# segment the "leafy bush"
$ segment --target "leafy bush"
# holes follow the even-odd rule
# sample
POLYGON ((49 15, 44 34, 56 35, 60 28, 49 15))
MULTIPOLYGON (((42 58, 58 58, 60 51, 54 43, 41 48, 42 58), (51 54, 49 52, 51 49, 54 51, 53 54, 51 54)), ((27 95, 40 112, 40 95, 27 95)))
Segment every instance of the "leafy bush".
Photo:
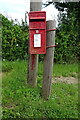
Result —
POLYGON ((3 59, 10 60, 10 61, 13 60, 21 59, 25 59, 26 55, 27 55, 28 47, 28 30, 26 25, 26 27, 25 31, 22 26, 16 24, 15 25, 13 21, 14 20, 10 21, 2 15, 2 26, 3 24, 2 33, 2 53, 3 59))
POLYGON ((67 13, 60 13, 58 17, 60 18, 58 19, 59 21, 58 29, 56 33, 56 44, 57 46, 55 50, 55 62, 62 63, 67 63, 65 62, 69 63, 72 63, 77 61, 79 53, 78 41, 78 37, 77 26, 76 20, 74 12, 72 13, 69 14, 71 15, 67 15, 67 13))

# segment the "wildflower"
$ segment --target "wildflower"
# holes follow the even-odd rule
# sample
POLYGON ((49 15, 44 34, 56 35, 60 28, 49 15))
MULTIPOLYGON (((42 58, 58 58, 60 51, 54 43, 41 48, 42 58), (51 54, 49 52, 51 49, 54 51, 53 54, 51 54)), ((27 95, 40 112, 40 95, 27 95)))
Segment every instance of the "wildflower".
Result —
POLYGON ((18 46, 18 44, 15 45, 18 46))
POLYGON ((5 59, 2 60, 5 61, 5 59))

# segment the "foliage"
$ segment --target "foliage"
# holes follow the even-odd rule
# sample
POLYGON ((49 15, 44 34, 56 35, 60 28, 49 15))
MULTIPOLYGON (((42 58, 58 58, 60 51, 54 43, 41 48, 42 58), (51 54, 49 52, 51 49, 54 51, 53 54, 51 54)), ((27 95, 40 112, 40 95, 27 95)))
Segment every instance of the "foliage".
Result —
POLYGON ((66 63, 66 62, 70 63, 75 62, 79 59, 80 41, 79 42, 80 35, 79 30, 80 32, 80 2, 72 2, 71 0, 71 2, 67 0, 65 1, 61 0, 63 1, 60 0, 59 2, 49 1, 49 2, 47 1, 45 5, 44 3, 45 7, 46 7, 51 4, 54 4, 56 8, 57 8, 59 12, 58 19, 59 24, 58 25, 58 29, 56 33, 56 40, 57 46, 55 50, 55 62, 62 63, 66 63))
POLYGON ((14 24, 13 20, 10 21, 2 15, 1 14, 2 18, 2 26, 3 24, 2 33, 2 54, 4 61, 5 59, 7 60, 11 60, 24 59, 26 57, 28 49, 28 32, 27 25, 25 31, 23 28, 25 27, 21 25, 22 26, 15 24, 14 24))
POLYGON ((64 62, 62 63, 69 62, 69 63, 76 62, 78 60, 79 54, 79 48, 78 43, 79 45, 78 34, 78 15, 77 17, 78 9, 76 8, 78 5, 78 3, 73 3, 67 2, 69 3, 55 3, 56 9, 57 7, 59 11, 60 9, 60 12, 58 18, 59 22, 58 29, 59 29, 56 34, 56 41, 58 44, 55 51, 55 61, 64 62))
POLYGON ((60 20, 59 23, 58 29, 59 29, 56 33, 56 40, 57 46, 55 50, 55 61, 64 62, 62 63, 70 62, 68 63, 76 62, 78 55, 79 51, 77 38, 78 36, 77 30, 77 26, 75 22, 75 18, 74 14, 70 14, 70 18, 64 13, 60 13, 59 20, 60 20))
MULTIPOLYGON (((26 75, 26 70, 27 66, 26 61, 16 61, 12 62, 4 61, 3 64, 5 70, 5 63, 8 67, 9 64, 13 66, 12 67, 11 71, 7 72, 3 74, 3 79, 2 88, 3 86, 2 93, 2 104, 3 110, 2 108, 3 118, 9 119, 12 118, 19 119, 19 118, 23 119, 28 118, 28 119, 33 118, 31 119, 38 118, 49 118, 53 119, 58 118, 74 118, 74 119, 78 118, 78 112, 77 108, 78 102, 78 88, 77 84, 73 84, 59 83, 52 84, 52 92, 50 97, 48 101, 45 101, 41 96, 42 78, 42 69, 43 64, 41 63, 39 64, 38 79, 38 86, 35 88, 33 88, 28 85, 27 86, 26 75)), ((69 75, 70 73, 71 75, 71 71, 73 72, 77 72, 76 65, 68 65, 68 69, 70 69, 68 73, 68 74, 67 73, 66 69, 67 65, 56 64, 54 67, 55 71, 53 72, 57 75, 55 76, 60 76, 59 72, 58 70, 62 71, 63 72, 65 71, 64 75, 65 74, 69 75), (57 69, 58 67, 59 69, 57 69)))

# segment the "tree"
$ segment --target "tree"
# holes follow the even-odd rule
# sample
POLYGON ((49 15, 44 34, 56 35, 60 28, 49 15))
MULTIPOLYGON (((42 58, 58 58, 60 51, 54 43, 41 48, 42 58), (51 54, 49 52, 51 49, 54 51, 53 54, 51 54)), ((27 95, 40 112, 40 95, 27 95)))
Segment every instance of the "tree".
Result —
POLYGON ((56 43, 58 44, 55 51, 55 61, 58 62, 58 61, 60 62, 64 61, 62 62, 71 62, 76 61, 76 57, 77 59, 79 55, 79 48, 78 43, 79 45, 79 39, 78 39, 80 35, 78 31, 80 31, 80 9, 79 5, 80 7, 80 2, 68 2, 68 0, 65 0, 65 2, 54 2, 54 0, 51 2, 47 2, 47 5, 46 6, 50 4, 54 4, 56 8, 60 11, 59 13, 58 20, 59 22, 58 27, 58 31, 56 33, 56 43))
MULTIPOLYGON (((59 17, 60 21, 59 19, 59 24, 60 32, 58 33, 61 33, 61 30, 63 35, 62 34, 61 39, 63 38, 62 36, 66 37, 66 41, 65 39, 63 40, 69 43, 65 45, 67 48, 66 50, 64 48, 64 52, 66 51, 65 55, 63 53, 63 55, 66 59, 67 56, 68 62, 70 57, 73 61, 77 59, 76 58, 78 59, 79 53, 79 45, 78 47, 79 42, 78 38, 79 34, 78 31, 80 30, 79 23, 80 25, 79 19, 80 21, 80 6, 79 8, 80 2, 78 3, 79 2, 74 3, 76 2, 69 2, 67 3, 55 3, 56 8, 61 11, 61 20, 59 17), (62 11, 66 11, 65 13, 62 11), (66 34, 63 34, 64 33, 66 34), (66 57, 65 56, 66 55, 66 57)), ((58 38, 58 35, 57 36, 58 38)))
POLYGON ((66 14, 62 13, 60 13, 59 20, 58 31, 56 33, 56 43, 58 43, 58 44, 55 50, 55 60, 61 62, 65 62, 63 63, 70 62, 68 63, 75 62, 76 60, 77 55, 76 57, 76 55, 78 51, 77 42, 78 44, 77 38, 78 34, 77 31, 77 27, 74 26, 76 26, 75 22, 75 18, 73 14, 69 15, 72 17, 69 18, 66 14))

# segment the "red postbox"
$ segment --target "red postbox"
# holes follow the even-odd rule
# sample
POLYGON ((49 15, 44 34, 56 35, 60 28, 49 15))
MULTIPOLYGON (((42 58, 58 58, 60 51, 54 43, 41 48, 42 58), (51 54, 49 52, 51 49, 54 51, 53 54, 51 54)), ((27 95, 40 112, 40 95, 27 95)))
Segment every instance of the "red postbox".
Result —
POLYGON ((44 11, 36 11, 34 12, 30 12, 29 15, 29 48, 30 54, 45 54, 46 52, 46 12, 44 11))

